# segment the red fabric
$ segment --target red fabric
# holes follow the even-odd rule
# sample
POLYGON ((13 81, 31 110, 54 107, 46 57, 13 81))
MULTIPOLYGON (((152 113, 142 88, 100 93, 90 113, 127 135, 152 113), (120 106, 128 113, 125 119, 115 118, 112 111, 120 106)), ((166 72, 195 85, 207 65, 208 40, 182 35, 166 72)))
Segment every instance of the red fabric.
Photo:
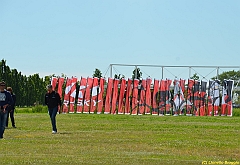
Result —
POLYGON ((56 77, 52 77, 51 86, 52 84, 52 88, 55 92, 55 90, 58 80, 58 78, 56 77))
POLYGON ((130 105, 131 97, 130 99, 132 92, 132 79, 128 79, 127 86, 126 97, 125 110, 125 114, 130 114, 130 105))
POLYGON ((193 100, 193 92, 194 80, 189 79, 188 82, 188 90, 187 94, 188 92, 186 107, 186 114, 188 115, 192 114, 192 110, 193 100))
POLYGON ((146 81, 146 101, 145 114, 150 114, 151 100, 152 100, 151 97, 151 87, 152 79, 150 78, 149 77, 146 81))
POLYGON ((134 79, 133 85, 133 89, 132 102, 132 115, 137 115, 138 111, 138 88, 139 80, 138 79, 134 79))
POLYGON ((118 114, 123 114, 124 112, 124 107, 125 109, 124 104, 124 98, 126 87, 126 80, 125 79, 121 79, 121 84, 120 88, 119 101, 118 110, 118 114))
POLYGON ((62 97, 62 87, 64 83, 65 78, 64 80, 64 78, 59 78, 58 83, 58 92, 60 96, 61 99, 62 97))
POLYGON ((112 93, 113 83, 113 79, 112 78, 108 78, 107 92, 105 102, 105 108, 104 113, 109 114, 111 109, 111 103, 112 93))
POLYGON ((172 82, 172 80, 167 79, 166 82, 167 80, 166 87, 166 114, 170 115, 171 113, 171 99, 170 86, 172 82))
POLYGON ((152 111, 152 115, 158 115, 158 107, 157 100, 159 96, 159 92, 158 94, 159 90, 159 80, 154 79, 154 83, 153 96, 152 111))
POLYGON ((88 77, 87 80, 87 85, 85 93, 84 106, 83 113, 89 113, 89 111, 91 100, 91 92, 90 94, 93 84, 93 78, 88 77))
POLYGON ((100 78, 100 81, 98 95, 98 103, 97 112, 98 114, 102 113, 103 103, 103 99, 104 87, 105 79, 104 78, 100 78))
POLYGON ((98 89, 98 78, 94 78, 93 80, 93 84, 91 98, 91 102, 90 113, 94 113, 95 109, 96 111, 97 103, 98 89))
POLYGON ((112 103, 112 107, 111 114, 116 114, 116 109, 118 94, 118 88, 119 80, 118 79, 114 79, 113 90, 112 103))
POLYGON ((146 96, 146 80, 142 80, 141 85, 140 92, 141 90, 140 94, 139 107, 139 115, 140 115, 144 114, 145 106, 146 100, 145 102, 146 98, 145 100, 146 96))
POLYGON ((72 78, 71 84, 70 99, 70 106, 69 113, 74 113, 75 112, 74 107, 76 95, 76 88, 77 78, 72 78))
POLYGON ((199 90, 200 86, 200 82, 198 81, 194 81, 194 112, 195 116, 199 116, 200 101, 200 91, 199 90))
POLYGON ((83 99, 84 97, 87 84, 87 79, 82 77, 80 83, 79 91, 78 96, 77 111, 77 113, 82 113, 84 104, 84 100, 83 99))
POLYGON ((164 115, 165 111, 166 101, 166 92, 167 80, 162 80, 160 81, 159 96, 160 94, 159 99, 159 115, 164 115))
POLYGON ((66 87, 64 96, 63 109, 63 113, 68 113, 68 108, 70 96, 71 88, 71 79, 68 78, 66 83, 66 87))

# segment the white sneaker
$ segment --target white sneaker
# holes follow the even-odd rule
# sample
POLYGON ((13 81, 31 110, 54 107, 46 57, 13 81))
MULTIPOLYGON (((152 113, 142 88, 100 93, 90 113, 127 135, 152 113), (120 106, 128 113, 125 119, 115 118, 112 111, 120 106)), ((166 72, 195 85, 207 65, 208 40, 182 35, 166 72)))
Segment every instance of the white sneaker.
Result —
POLYGON ((56 131, 52 131, 52 134, 57 134, 57 132, 56 131))

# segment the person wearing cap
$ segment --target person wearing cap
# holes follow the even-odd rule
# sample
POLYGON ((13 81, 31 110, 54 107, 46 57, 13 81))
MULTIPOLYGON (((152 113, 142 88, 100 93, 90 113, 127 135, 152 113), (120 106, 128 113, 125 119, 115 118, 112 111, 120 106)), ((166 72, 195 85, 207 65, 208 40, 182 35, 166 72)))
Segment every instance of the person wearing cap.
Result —
POLYGON ((52 133, 55 134, 57 133, 56 122, 56 115, 58 111, 58 105, 61 106, 61 99, 59 94, 52 89, 52 85, 48 85, 47 88, 48 92, 45 95, 45 103, 48 107, 48 110, 51 121, 52 127, 52 133))
POLYGON ((15 124, 14 113, 16 100, 16 96, 13 92, 12 88, 11 87, 7 87, 7 91, 11 94, 13 102, 12 101, 12 105, 8 107, 8 110, 6 122, 6 127, 8 127, 8 122, 9 116, 10 116, 13 129, 14 128, 16 128, 15 124))
POLYGON ((5 129, 6 121, 8 110, 7 111, 8 106, 12 105, 12 99, 11 94, 7 91, 5 90, 5 86, 6 86, 5 82, 1 81, 3 82, 0 82, 0 139, 4 138, 3 137, 3 136, 5 129))

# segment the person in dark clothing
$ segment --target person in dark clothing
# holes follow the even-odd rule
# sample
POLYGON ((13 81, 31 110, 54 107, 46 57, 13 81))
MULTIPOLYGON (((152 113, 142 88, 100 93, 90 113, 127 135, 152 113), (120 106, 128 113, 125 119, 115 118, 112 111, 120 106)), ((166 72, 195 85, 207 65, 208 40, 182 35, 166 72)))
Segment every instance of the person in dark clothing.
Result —
POLYGON ((6 120, 8 111, 7 109, 9 105, 12 105, 12 98, 10 93, 5 90, 5 86, 6 86, 5 82, 1 81, 3 82, 0 82, 0 139, 3 139, 3 135, 5 130, 6 120))
POLYGON ((55 134, 57 133, 56 122, 56 115, 58 111, 58 105, 61 106, 61 100, 60 96, 57 92, 53 91, 52 86, 53 85, 48 85, 47 88, 48 92, 45 95, 45 103, 48 107, 48 112, 51 120, 52 128, 52 133, 55 134))
POLYGON ((14 115, 15 106, 16 100, 16 96, 13 92, 12 88, 11 87, 7 87, 7 91, 11 94, 13 102, 12 101, 12 105, 9 106, 8 109, 7 117, 6 122, 6 127, 8 127, 8 124, 9 114, 11 119, 12 125, 13 126, 11 127, 16 128, 15 124, 14 115))

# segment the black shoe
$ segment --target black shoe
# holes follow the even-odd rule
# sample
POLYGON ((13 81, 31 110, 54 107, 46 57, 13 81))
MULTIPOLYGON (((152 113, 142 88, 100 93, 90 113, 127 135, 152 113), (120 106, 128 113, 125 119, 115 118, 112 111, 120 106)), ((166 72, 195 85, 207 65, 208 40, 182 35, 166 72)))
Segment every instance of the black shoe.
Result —
POLYGON ((18 128, 16 126, 12 126, 14 128, 18 128))

